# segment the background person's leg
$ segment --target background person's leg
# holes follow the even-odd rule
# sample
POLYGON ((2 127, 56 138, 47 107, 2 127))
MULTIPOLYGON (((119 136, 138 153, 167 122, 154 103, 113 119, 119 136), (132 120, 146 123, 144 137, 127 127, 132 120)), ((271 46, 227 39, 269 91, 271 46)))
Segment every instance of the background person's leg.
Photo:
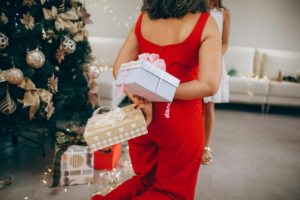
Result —
MULTIPOLYGON (((215 105, 213 102, 209 102, 205 104, 204 126, 205 136, 205 140, 204 147, 210 147, 210 144, 212 136, 215 119, 215 105)), ((205 159, 205 156, 202 160, 202 163, 205 164, 210 164, 210 160, 207 156, 205 159)), ((212 156, 210 151, 204 149, 203 151, 203 155, 205 155, 212 156)))

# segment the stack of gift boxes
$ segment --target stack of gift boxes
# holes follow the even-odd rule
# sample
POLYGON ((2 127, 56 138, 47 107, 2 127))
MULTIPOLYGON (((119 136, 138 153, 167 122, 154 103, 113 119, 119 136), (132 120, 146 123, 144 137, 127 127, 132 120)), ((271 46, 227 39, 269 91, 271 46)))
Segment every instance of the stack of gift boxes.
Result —
MULTIPOLYGON (((106 169, 113 170, 121 155, 122 147, 121 143, 127 140, 141 136, 148 133, 143 113, 138 109, 134 109, 135 105, 131 105, 123 108, 117 108, 107 113, 98 114, 100 108, 95 111, 93 115, 88 121, 84 134, 87 145, 70 145, 61 157, 60 168, 60 186, 79 184, 85 184, 93 182, 94 169, 101 170, 106 169)), ((158 55, 154 54, 143 54, 139 56, 140 60, 133 62, 122 64, 115 85, 121 88, 119 94, 125 90, 143 97, 150 101, 163 102, 172 102, 176 90, 180 82, 177 78, 165 72, 166 68, 164 60, 160 59, 158 55)), ((58 152, 60 148, 55 151, 58 152)))

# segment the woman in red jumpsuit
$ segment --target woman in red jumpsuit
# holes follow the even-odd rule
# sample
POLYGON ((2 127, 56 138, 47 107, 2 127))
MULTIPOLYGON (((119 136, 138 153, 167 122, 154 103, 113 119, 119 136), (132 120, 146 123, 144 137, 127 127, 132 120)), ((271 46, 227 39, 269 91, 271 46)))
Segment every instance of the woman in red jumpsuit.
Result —
POLYGON ((129 98, 138 104, 137 108, 141 108, 146 115, 145 119, 148 126, 148 134, 128 141, 129 145, 129 151, 134 171, 136 175, 105 196, 100 195, 94 196, 92 200, 179 200, 193 200, 196 186, 198 172, 201 161, 204 142, 203 117, 203 97, 214 95, 218 90, 221 74, 222 42, 216 21, 207 13, 207 0, 184 1, 180 0, 144 0, 143 11, 136 24, 132 29, 126 41, 119 54, 114 66, 114 78, 118 75, 120 65, 137 59, 138 55, 142 53, 152 53, 159 54, 161 59, 165 59, 167 72, 181 80, 180 84, 175 94, 173 102, 169 103, 154 102, 150 103, 142 103, 130 93, 126 92, 129 98))

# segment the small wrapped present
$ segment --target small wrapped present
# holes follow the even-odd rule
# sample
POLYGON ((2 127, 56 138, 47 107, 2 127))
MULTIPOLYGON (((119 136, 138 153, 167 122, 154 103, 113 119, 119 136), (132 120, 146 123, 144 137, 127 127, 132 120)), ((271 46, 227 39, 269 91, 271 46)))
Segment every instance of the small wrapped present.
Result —
POLYGON ((98 169, 101 170, 105 169, 109 170, 113 170, 116 164, 117 163, 121 156, 122 147, 122 143, 118 143, 118 144, 112 146, 106 150, 104 149, 97 151, 94 152, 94 169, 98 169))
POLYGON ((121 65, 117 79, 115 83, 116 86, 120 87, 120 90, 118 94, 120 96, 125 90, 134 94, 140 95, 150 101, 161 102, 172 102, 177 88, 179 86, 180 80, 164 71, 166 69, 164 60, 159 59, 159 55, 155 54, 143 54, 139 56, 139 61, 133 61, 121 65))
POLYGON ((63 132, 56 132, 56 140, 57 142, 55 148, 55 153, 52 171, 53 173, 53 179, 51 187, 63 186, 92 183, 94 179, 93 177, 94 173, 93 165, 94 157, 93 159, 94 154, 86 144, 84 136, 80 134, 71 136, 63 132))
MULTIPOLYGON (((94 158, 93 153, 90 149, 89 146, 73 145, 68 148, 68 149, 62 156, 60 165, 61 167, 61 173, 60 182, 59 186, 67 186, 71 185, 84 184, 93 183, 94 178, 93 177, 94 173, 93 164, 94 158)), ((57 147, 57 152, 60 148, 61 147, 57 147)))
POLYGON ((135 105, 131 105, 121 108, 117 108, 110 112, 101 114, 97 114, 102 107, 96 110, 91 118, 88 120, 84 135, 87 143, 90 147, 92 151, 99 150, 119 143, 148 133, 145 120, 142 111, 139 109, 134 109, 135 105))

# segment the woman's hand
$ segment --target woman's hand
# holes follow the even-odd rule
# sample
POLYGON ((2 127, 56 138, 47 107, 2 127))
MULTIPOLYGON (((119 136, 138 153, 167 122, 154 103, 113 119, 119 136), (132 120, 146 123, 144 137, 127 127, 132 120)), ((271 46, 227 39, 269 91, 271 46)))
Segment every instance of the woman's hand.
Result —
POLYGON ((147 102, 149 103, 138 103, 136 107, 134 108, 136 109, 140 109, 144 112, 145 116, 145 119, 147 127, 149 126, 152 121, 153 117, 153 106, 151 102, 147 102))
POLYGON ((143 97, 139 96, 140 95, 133 94, 133 96, 131 97, 136 98, 138 104, 139 103, 150 103, 148 100, 143 97))

